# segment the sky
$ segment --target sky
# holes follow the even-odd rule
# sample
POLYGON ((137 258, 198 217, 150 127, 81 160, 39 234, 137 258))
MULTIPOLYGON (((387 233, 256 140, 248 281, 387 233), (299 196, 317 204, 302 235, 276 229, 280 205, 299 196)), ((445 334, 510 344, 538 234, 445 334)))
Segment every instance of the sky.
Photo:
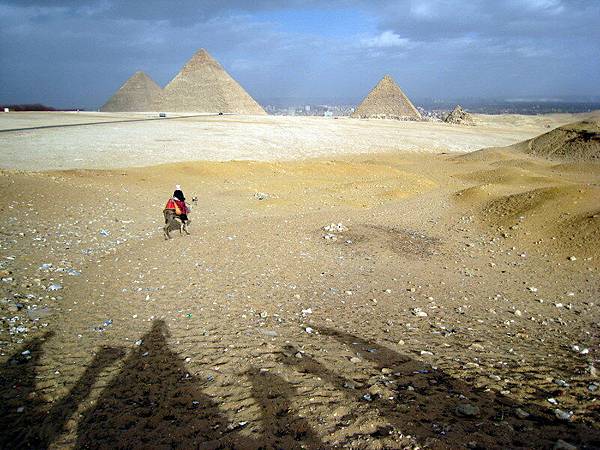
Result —
POLYGON ((282 0, 0 0, 0 103, 41 103, 62 108, 98 109, 136 70, 143 70, 161 86, 166 85, 197 50, 204 47, 258 102, 265 104, 285 99, 297 104, 314 102, 351 103, 360 101, 384 74, 390 74, 416 104, 422 99, 540 99, 600 97, 600 0, 282 0))

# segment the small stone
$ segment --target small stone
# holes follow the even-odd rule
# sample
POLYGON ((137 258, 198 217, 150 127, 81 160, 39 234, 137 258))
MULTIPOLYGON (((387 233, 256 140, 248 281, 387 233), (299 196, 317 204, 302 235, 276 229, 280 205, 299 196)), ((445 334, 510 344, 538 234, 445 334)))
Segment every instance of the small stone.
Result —
POLYGON ((515 414, 518 418, 523 419, 527 419, 530 415, 529 413, 520 408, 518 408, 515 410, 515 414))
POLYGON ((456 413, 461 416, 468 417, 473 417, 478 415, 480 411, 478 407, 468 404, 461 404, 456 407, 456 413))
POLYGON ((536 292, 539 290, 535 287, 528 287, 528 290, 531 292, 536 292))
POLYGON ((575 261, 578 259, 574 256, 570 256, 568 259, 571 261, 575 261))
POLYGON ((423 311, 419 308, 414 308, 412 311, 413 315, 417 316, 418 317, 426 317, 428 316, 426 312, 423 311))
POLYGON ((385 375, 389 375, 389 374, 393 373, 392 369, 388 368, 382 368, 381 371, 381 373, 385 375))
POLYGON ((311 334, 315 331, 310 327, 306 327, 305 330, 306 333, 311 334))
POLYGON ((185 362, 191 362, 192 358, 191 360, 191 357, 186 357, 185 360, 185 362))
POLYGON ((299 359, 302 359, 303 357, 302 353, 300 352, 296 352, 294 356, 299 359))
POLYGON ((24 412, 25 408, 24 406, 19 406, 21 407, 18 407, 16 411, 18 412, 16 413, 20 413, 24 412))
POLYGON ((571 421, 573 417, 573 412, 571 411, 567 412, 560 409, 555 409, 554 411, 555 415, 559 420, 566 421, 571 421))
POLYGON ((266 318, 268 317, 268 313, 266 311, 262 311, 260 314, 261 319, 262 318, 266 318))
POLYGON ((55 284, 51 284, 47 289, 50 291, 55 291, 63 289, 62 285, 61 285, 57 283, 53 283, 55 284))
POLYGON ((350 362, 356 364, 361 362, 361 359, 357 357, 352 357, 350 360, 350 362))
POLYGON ((518 316, 516 317, 520 317, 522 316, 522 312, 521 311, 517 309, 517 310, 514 311, 514 315, 518 316))
POLYGON ((277 331, 273 330, 263 329, 261 329, 261 333, 266 336, 271 337, 277 337, 278 335, 277 331))

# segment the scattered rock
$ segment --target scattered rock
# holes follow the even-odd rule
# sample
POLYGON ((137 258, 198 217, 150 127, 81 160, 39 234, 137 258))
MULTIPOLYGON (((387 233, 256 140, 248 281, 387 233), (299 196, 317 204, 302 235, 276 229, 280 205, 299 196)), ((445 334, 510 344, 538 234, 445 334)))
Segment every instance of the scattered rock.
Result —
POLYGON ((555 415, 559 420, 566 421, 571 421, 573 418, 573 412, 571 411, 564 411, 560 409, 555 409, 554 411, 555 415))
POLYGON ((421 308, 415 308, 413 309, 412 310, 412 314, 418 317, 426 317, 428 316, 426 312, 422 311, 421 308))
POLYGON ((455 411, 457 415, 467 417, 473 417, 478 416, 480 412, 479 407, 473 405, 467 404, 461 404, 456 407, 455 411))

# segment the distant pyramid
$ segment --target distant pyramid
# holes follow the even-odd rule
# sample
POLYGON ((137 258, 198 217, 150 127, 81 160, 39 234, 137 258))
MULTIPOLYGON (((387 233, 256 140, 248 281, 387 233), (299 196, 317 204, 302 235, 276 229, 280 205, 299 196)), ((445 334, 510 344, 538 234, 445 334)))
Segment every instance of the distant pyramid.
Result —
POLYGON ((457 105, 452 112, 448 114, 444 120, 444 122, 449 123, 455 124, 470 125, 475 125, 473 118, 468 112, 464 111, 460 105, 457 105))
POLYGON ((200 49, 185 65, 175 77, 164 89, 164 100, 163 109, 167 111, 184 112, 191 112, 228 113, 262 115, 266 114, 263 108, 227 73, 219 63, 210 56, 206 50, 200 49))
POLYGON ((138 71, 126 81, 108 101, 102 106, 100 110, 106 112, 110 112, 129 111, 133 112, 154 111, 158 111, 162 95, 162 90, 157 84, 142 71, 138 71))
POLYGON ((421 115, 401 89, 389 75, 385 75, 355 110, 351 117, 358 118, 388 118, 404 120, 422 120, 421 115))

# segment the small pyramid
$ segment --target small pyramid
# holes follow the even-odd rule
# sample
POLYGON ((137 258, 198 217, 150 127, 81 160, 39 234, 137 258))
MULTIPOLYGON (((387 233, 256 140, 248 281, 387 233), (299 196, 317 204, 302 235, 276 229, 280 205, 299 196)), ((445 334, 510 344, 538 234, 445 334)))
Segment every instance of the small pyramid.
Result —
POLYGON ((226 113, 264 115, 265 111, 224 69, 206 50, 200 49, 185 65, 181 70, 167 85, 164 90, 164 98, 163 109, 176 112, 191 112, 226 113))
POLYGON ((351 116, 355 118, 386 118, 404 120, 422 120, 421 115, 401 89, 389 75, 385 75, 360 104, 351 116))
POLYGON ((162 95, 162 89, 149 77, 143 71, 137 71, 134 75, 129 78, 105 104, 99 110, 106 112, 117 112, 124 111, 133 112, 158 111, 162 95))
POLYGON ((455 124, 470 125, 475 125, 474 119, 473 119, 472 115, 462 109, 461 105, 457 105, 452 112, 448 114, 444 120, 444 122, 449 123, 455 124))

